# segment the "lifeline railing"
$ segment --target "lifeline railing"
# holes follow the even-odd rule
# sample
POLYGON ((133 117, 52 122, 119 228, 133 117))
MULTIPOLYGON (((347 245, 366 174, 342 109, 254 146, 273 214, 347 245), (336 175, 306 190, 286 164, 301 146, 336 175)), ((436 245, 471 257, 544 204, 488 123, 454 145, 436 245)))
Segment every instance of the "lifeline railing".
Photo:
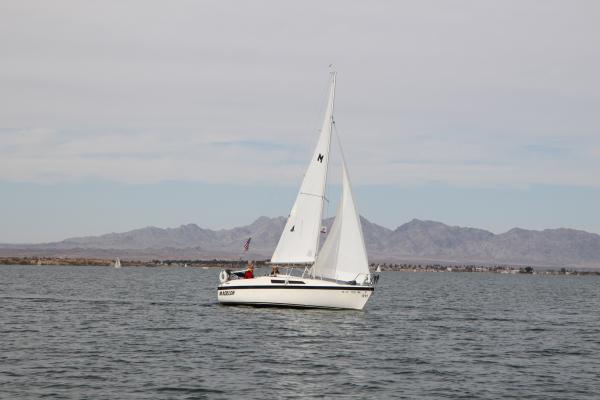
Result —
MULTIPOLYGON (((305 278, 308 273, 310 278, 316 278, 325 281, 329 281, 339 283, 343 283, 356 282, 356 284, 363 285, 365 284, 375 286, 379 279, 379 275, 375 273, 361 273, 357 274, 353 280, 347 281, 342 280, 338 279, 325 278, 322 276, 316 276, 318 275, 310 276, 312 268, 306 265, 300 277, 301 279, 305 278), (358 280, 362 277, 365 277, 361 280, 358 280)), ((296 269, 292 266, 289 266, 285 271, 284 276, 286 277, 285 282, 287 284, 290 277, 293 277, 293 271, 296 269)))

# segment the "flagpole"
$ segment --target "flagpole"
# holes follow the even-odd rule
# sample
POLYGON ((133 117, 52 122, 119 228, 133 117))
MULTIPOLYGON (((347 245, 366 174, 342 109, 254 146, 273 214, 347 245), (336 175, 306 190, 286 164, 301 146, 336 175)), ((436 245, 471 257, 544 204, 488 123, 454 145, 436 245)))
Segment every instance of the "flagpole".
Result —
MULTIPOLYGON (((252 237, 250 237, 244 242, 243 247, 243 252, 242 254, 250 252, 249 251, 250 245, 252 237)), ((240 256, 240 263, 242 263, 242 256, 240 256)), ((249 258, 247 261, 249 262, 249 258)))

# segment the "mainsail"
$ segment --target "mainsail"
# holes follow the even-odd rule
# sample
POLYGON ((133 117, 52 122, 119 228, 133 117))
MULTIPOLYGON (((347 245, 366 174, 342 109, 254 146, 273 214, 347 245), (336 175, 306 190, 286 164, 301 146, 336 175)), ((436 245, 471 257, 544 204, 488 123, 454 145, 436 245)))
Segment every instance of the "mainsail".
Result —
POLYGON ((313 272, 315 276, 346 281, 357 280, 364 280, 369 273, 368 262, 360 219, 353 197, 350 181, 345 163, 342 156, 342 192, 335 219, 328 236, 313 267, 313 272))
POLYGON ((318 247, 322 216, 330 148, 336 80, 335 72, 332 72, 328 103, 323 124, 318 142, 312 158, 305 175, 295 202, 292 208, 284 229, 271 259, 271 263, 311 263, 315 261, 318 247))

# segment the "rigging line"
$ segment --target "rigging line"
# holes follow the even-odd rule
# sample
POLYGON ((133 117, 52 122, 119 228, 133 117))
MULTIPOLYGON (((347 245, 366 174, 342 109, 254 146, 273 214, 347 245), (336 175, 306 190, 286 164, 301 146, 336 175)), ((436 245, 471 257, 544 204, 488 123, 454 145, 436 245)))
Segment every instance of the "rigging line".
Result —
MULTIPOLYGON (((331 130, 335 129, 335 85, 337 76, 337 72, 333 63, 329 65, 330 74, 330 78, 332 82, 333 86, 333 91, 331 108, 330 123, 330 128, 331 130)), ((329 172, 329 168, 325 177, 325 186, 324 190, 325 200, 327 200, 327 203, 324 208, 325 218, 321 217, 320 225, 323 226, 323 220, 330 216, 330 203, 327 198, 329 190, 329 186, 327 184, 327 180, 329 172)), ((328 156, 331 157, 331 148, 328 156)), ((331 147, 331 135, 330 137, 330 149, 331 147)))
POLYGON ((343 151, 341 144, 341 142, 335 121, 332 121, 332 124, 333 130, 336 136, 338 145, 340 147, 341 155, 343 159, 342 161, 345 162, 343 151))
POLYGON ((342 159, 343 166, 346 170, 346 172, 349 176, 348 168, 347 170, 346 163, 345 155, 343 149, 343 148, 338 130, 337 131, 337 127, 334 122, 332 125, 333 126, 333 130, 335 133, 337 140, 338 145, 340 150, 340 154, 342 159))

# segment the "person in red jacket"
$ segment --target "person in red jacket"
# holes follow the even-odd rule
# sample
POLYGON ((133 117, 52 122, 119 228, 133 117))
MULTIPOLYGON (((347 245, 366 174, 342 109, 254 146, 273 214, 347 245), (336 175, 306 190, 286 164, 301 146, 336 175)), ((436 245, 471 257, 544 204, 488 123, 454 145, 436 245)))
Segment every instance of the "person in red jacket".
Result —
POLYGON ((244 275, 244 278, 247 279, 252 279, 254 278, 254 274, 253 272, 254 268, 253 263, 249 261, 247 269, 244 275))

